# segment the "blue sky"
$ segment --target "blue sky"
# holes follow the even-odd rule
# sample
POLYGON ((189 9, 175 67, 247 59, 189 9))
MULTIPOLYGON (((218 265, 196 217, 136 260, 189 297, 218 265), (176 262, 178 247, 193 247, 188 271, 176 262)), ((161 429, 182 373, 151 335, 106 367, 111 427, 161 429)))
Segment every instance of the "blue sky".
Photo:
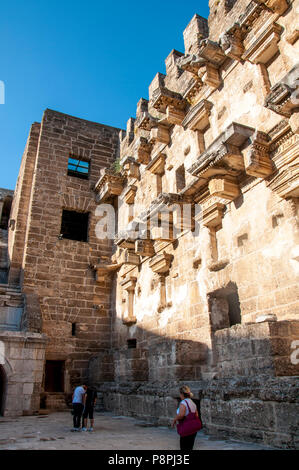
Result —
POLYGON ((5 104, 0 104, 0 156, 1 162, 0 187, 14 189, 22 156, 30 126, 35 121, 40 122, 44 109, 49 108, 89 120, 124 128, 129 117, 135 115, 137 102, 141 97, 148 98, 148 87, 157 72, 165 72, 164 60, 173 48, 183 52, 183 31, 195 13, 208 17, 208 0, 202 1, 160 0, 123 2, 119 1, 73 0, 16 0, 2 2, 0 20, 0 46, 1 56, 0 79, 5 85, 5 104))

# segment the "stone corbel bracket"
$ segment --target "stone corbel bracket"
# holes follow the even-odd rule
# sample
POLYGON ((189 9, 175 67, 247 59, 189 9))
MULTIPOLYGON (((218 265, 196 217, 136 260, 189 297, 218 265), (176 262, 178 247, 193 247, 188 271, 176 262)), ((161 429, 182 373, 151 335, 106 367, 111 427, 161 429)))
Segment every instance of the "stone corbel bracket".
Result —
POLYGON ((281 198, 299 197, 299 157, 293 162, 293 163, 276 175, 268 185, 272 191, 276 192, 281 198))
POLYGON ((148 142, 147 138, 141 136, 141 137, 138 138, 134 144, 134 155, 136 155, 136 161, 141 164, 147 165, 149 163, 152 149, 152 144, 148 142))
POLYGON ((150 260, 149 265, 153 272, 159 275, 160 287, 160 301, 158 307, 158 313, 162 312, 167 306, 171 306, 171 304, 167 305, 166 294, 166 277, 169 273, 171 263, 173 259, 173 255, 169 254, 164 251, 161 255, 160 253, 150 260))
POLYGON ((218 138, 201 154, 197 160, 187 171, 194 176, 201 177, 206 179, 221 174, 230 174, 233 176, 237 176, 244 168, 244 160, 240 149, 243 145, 254 133, 256 129, 233 122, 232 122, 218 138))
POLYGON ((119 270, 122 265, 122 263, 117 263, 107 264, 101 263, 94 266, 93 267, 96 273, 96 281, 99 282, 104 282, 108 281, 117 270, 119 270))
POLYGON ((298 96, 299 92, 298 88, 299 78, 299 63, 297 63, 285 77, 272 87, 270 92, 266 98, 264 105, 269 109, 279 114, 289 118, 295 112, 299 112, 299 103, 298 96))
POLYGON ((289 7, 289 1, 287 0, 253 0, 258 4, 264 5, 268 8, 274 13, 278 14, 279 16, 283 14, 289 7))
POLYGON ((187 101, 178 93, 172 91, 163 86, 161 86, 153 91, 151 99, 152 105, 154 108, 163 113, 166 114, 164 121, 171 125, 180 125, 185 115, 185 109, 187 105, 187 101))
POLYGON ((108 201, 120 195, 124 188, 126 179, 123 175, 117 174, 111 170, 106 168, 100 171, 100 177, 95 186, 94 189, 97 194, 97 202, 104 203, 102 202, 108 201))
POLYGON ((122 231, 117 234, 114 241, 117 246, 118 247, 124 249, 134 250, 135 244, 135 236, 136 234, 133 230, 133 234, 130 234, 130 231, 122 231))
POLYGON ((242 31, 239 24, 235 23, 232 27, 221 35, 219 39, 220 44, 223 51, 226 56, 237 61, 241 61, 241 57, 244 52, 243 37, 242 31))
POLYGON ((125 203, 130 205, 134 203, 135 198, 137 190, 137 186, 133 185, 130 185, 123 196, 125 203))
POLYGON ((245 170, 247 174, 256 177, 265 178, 272 174, 273 170, 273 166, 269 154, 269 143, 270 139, 268 135, 260 131, 256 131, 250 139, 250 145, 243 151, 244 159, 245 170))
POLYGON ((159 120, 161 121, 157 121, 155 125, 151 127, 149 141, 149 143, 153 145, 156 143, 160 143, 166 145, 168 145, 170 142, 169 127, 169 123, 165 121, 159 120))
POLYGON ((139 255, 134 252, 135 251, 135 247, 134 245, 134 249, 129 249, 127 248, 122 251, 120 258, 120 264, 123 265, 125 264, 126 265, 138 266, 140 263, 140 259, 139 255))
POLYGON ((150 257, 154 256, 155 252, 153 241, 149 239, 139 239, 135 241, 135 253, 143 257, 150 257))
POLYGON ((197 82, 193 83, 183 97, 190 101, 195 94, 199 91, 203 84, 205 84, 213 89, 218 88, 221 83, 221 77, 220 79, 219 69, 226 59, 226 56, 219 44, 208 39, 204 39, 200 41, 198 54, 186 55, 178 60, 178 64, 182 69, 191 72, 195 77, 197 82))

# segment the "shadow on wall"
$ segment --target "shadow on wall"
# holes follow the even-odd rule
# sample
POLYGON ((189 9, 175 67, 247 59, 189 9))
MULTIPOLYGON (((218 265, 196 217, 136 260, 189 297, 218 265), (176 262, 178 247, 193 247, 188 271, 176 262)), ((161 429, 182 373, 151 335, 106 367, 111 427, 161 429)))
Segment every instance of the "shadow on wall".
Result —
POLYGON ((7 381, 6 374, 1 364, 0 367, 0 416, 3 416, 4 412, 5 405, 6 391, 7 381))

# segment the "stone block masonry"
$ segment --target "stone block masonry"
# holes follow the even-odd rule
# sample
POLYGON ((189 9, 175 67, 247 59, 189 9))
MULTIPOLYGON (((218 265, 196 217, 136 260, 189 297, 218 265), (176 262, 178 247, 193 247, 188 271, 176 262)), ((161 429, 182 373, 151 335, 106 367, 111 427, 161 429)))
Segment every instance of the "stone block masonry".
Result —
MULTIPOLYGON (((15 223, 11 224, 9 238, 10 260, 9 283, 21 283, 25 306, 21 322, 22 328, 47 334, 43 387, 43 406, 64 407, 63 394, 71 393, 72 387, 88 377, 101 393, 105 406, 119 413, 143 417, 158 424, 166 424, 176 410, 180 385, 185 382, 192 386, 207 432, 294 449, 298 444, 298 356, 298 250, 299 146, 297 89, 299 74, 297 24, 298 0, 211 0, 209 20, 194 14, 184 33, 185 52, 172 50, 166 59, 166 74, 157 73, 149 87, 149 99, 140 98, 135 116, 128 119, 126 132, 46 109, 41 123, 33 125, 24 155, 12 210, 15 223), (97 239, 95 232, 97 222, 96 205, 111 203, 111 210, 117 207, 114 239, 97 239)), ((29 383, 24 389, 28 393, 32 389, 29 383)))
POLYGON ((11 235, 12 241, 12 263, 10 275, 12 282, 17 280, 17 271, 21 269, 22 290, 26 299, 26 312, 24 316, 24 323, 31 331, 38 330, 46 334, 49 340, 47 346, 45 359, 46 365, 43 387, 44 391, 70 393, 74 385, 87 378, 88 359, 97 352, 110 346, 111 325, 110 318, 110 293, 109 284, 99 286, 95 281, 94 273, 90 266, 98 263, 101 257, 111 256, 111 240, 97 240, 95 232, 96 219, 95 212, 97 204, 93 190, 101 169, 110 166, 119 154, 118 129, 79 119, 51 110, 46 110, 40 125, 35 125, 31 131, 26 152, 26 158, 32 157, 34 171, 29 172, 29 163, 25 162, 19 177, 12 217, 16 217, 16 223, 11 235), (73 239, 66 233, 61 235, 63 211, 68 211, 69 215, 88 214, 87 236, 85 241, 73 239), (21 229, 25 231, 22 259, 16 253, 17 236, 21 229), (88 176, 76 173, 73 163, 79 161, 88 167, 88 176), (24 211, 24 199, 28 202, 26 221, 17 211, 24 211), (51 372, 51 368, 56 362, 57 370, 51 372), (23 201, 22 207, 18 207, 18 201, 23 201), (63 375, 58 380, 55 375, 63 375), (54 375, 48 379, 47 374, 54 375), (51 363, 47 369, 47 362, 51 363))

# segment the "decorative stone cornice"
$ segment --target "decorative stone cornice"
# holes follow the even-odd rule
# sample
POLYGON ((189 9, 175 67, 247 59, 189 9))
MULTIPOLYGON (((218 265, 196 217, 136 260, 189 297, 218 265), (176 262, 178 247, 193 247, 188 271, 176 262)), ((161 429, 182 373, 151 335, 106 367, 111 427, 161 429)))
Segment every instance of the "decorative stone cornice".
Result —
POLYGON ((180 110, 184 110, 187 104, 186 100, 178 93, 174 92, 170 90, 164 86, 160 86, 153 91, 151 99, 151 103, 154 108, 163 113, 166 113, 167 106, 171 106, 176 109, 180 110))
POLYGON ((96 184, 94 189, 98 194, 97 198, 97 202, 104 202, 121 194, 123 190, 125 183, 125 177, 119 174, 115 174, 112 170, 105 168, 100 171, 100 178, 96 184))
POLYGON ((264 106, 279 114, 288 117, 290 117, 292 113, 299 110, 299 106, 297 94, 298 92, 299 68, 299 64, 296 64, 293 68, 282 80, 272 87, 270 92, 265 100, 264 106))
POLYGON ((234 24, 231 28, 221 35, 219 39, 222 49, 226 56, 239 61, 241 60, 241 57, 244 51, 243 38, 242 32, 239 24, 234 24))
POLYGON ((130 291, 134 291, 136 286, 137 278, 133 276, 128 276, 127 278, 123 280, 120 284, 122 286, 124 290, 130 291))
POLYGON ((232 201, 240 194, 240 190, 236 178, 226 176, 224 177, 220 176, 211 179, 208 185, 210 194, 213 196, 218 196, 232 201))
POLYGON ((120 268, 122 264, 121 263, 117 263, 107 264, 101 263, 94 266, 94 270, 96 271, 96 281, 99 282, 104 282, 110 279, 113 274, 120 268))
POLYGON ((125 315, 124 313, 122 320, 125 325, 130 326, 136 323, 137 320, 133 310, 134 298, 135 289, 136 285, 137 279, 136 277, 129 275, 120 284, 123 289, 127 291, 128 295, 127 304, 127 311, 125 315))
POLYGON ((281 15, 287 10, 289 6, 289 2, 286 0, 256 0, 254 1, 258 4, 263 4, 273 12, 278 14, 281 15))
POLYGON ((170 125, 181 125, 182 122, 185 116, 185 111, 179 109, 171 105, 168 105, 166 109, 166 113, 165 122, 166 122, 170 125))
POLYGON ((140 115, 136 120, 136 127, 143 130, 149 131, 158 123, 159 119, 154 117, 147 111, 140 113, 140 115))
POLYGON ((278 194, 282 198, 295 197, 299 197, 299 156, 293 162, 281 171, 273 178, 269 184, 270 189, 278 194))
POLYGON ((164 274, 168 272, 170 268, 173 257, 173 255, 164 252, 161 254, 159 254, 150 260, 149 265, 152 270, 156 273, 160 274, 164 274))
POLYGON ((154 217, 155 214, 165 211, 165 207, 170 207, 174 204, 178 204, 183 202, 183 197, 176 193, 160 193, 160 195, 152 201, 149 207, 143 216, 143 220, 146 220, 151 217, 154 217))
POLYGON ((197 76, 195 78, 195 75, 192 81, 191 81, 184 94, 184 96, 191 105, 194 101, 195 103, 196 98, 201 91, 203 84, 202 80, 197 76))
POLYGON ((139 163, 132 157, 124 157, 120 162, 120 163, 122 167, 123 174, 124 174, 128 177, 139 179, 140 175, 139 173, 139 169, 140 163, 139 163))
POLYGON ((169 131, 169 127, 166 125, 164 125, 159 122, 157 122, 154 127, 151 127, 150 134, 149 143, 153 144, 153 146, 156 142, 161 143, 168 145, 170 141, 169 131))
POLYGON ((257 19, 259 19, 263 11, 267 10, 267 8, 264 4, 263 2, 259 2, 255 0, 252 0, 248 5, 245 10, 240 16, 237 22, 240 26, 245 35, 251 30, 254 23, 257 19))
POLYGON ((149 239, 139 239, 135 241, 135 253, 141 256, 146 257, 152 257, 155 253, 154 244, 153 246, 153 241, 149 239))
POLYGON ((222 224, 223 213, 225 209, 225 204, 218 202, 216 198, 212 197, 209 200, 202 204, 202 216, 201 214, 203 225, 209 228, 213 228, 218 226, 222 224))
POLYGON ((280 39, 280 36, 283 30, 282 26, 275 23, 272 23, 260 34, 258 38, 254 37, 248 46, 246 51, 242 56, 242 60, 247 60, 252 63, 257 64, 266 64, 278 51, 278 43, 280 39))
POLYGON ((124 197, 124 201, 128 204, 132 204, 134 203, 135 195, 136 197, 137 187, 134 185, 130 185, 123 196, 124 197))
POLYGON ((209 126, 209 118, 213 104, 207 100, 204 99, 190 109, 187 114, 182 123, 184 129, 198 130, 202 132, 209 126))
POLYGON ((202 153, 195 163, 187 170, 194 176, 203 176, 206 178, 219 174, 226 174, 228 169, 232 170, 235 173, 244 169, 244 163, 242 154, 240 148, 250 136, 254 135, 255 129, 244 125, 232 122, 226 129, 209 147, 206 151, 202 153))
POLYGON ((209 63, 213 64, 218 68, 223 64, 226 59, 226 57, 222 49, 219 44, 206 38, 206 39, 201 40, 199 46, 199 51, 198 55, 209 63))
POLYGON ((126 248, 126 249, 123 250, 120 256, 120 262, 121 264, 138 266, 140 263, 140 257, 132 250, 126 248))
POLYGON ((158 155, 152 160, 150 162, 146 167, 146 171, 147 170, 154 174, 160 175, 164 174, 165 170, 165 166, 166 156, 164 153, 158 153, 158 155))
POLYGON ((246 173, 252 176, 256 177, 260 177, 264 178, 270 175, 273 171, 273 166, 269 156, 269 136, 262 132, 256 131, 250 139, 251 144, 243 151, 245 169, 246 173))

